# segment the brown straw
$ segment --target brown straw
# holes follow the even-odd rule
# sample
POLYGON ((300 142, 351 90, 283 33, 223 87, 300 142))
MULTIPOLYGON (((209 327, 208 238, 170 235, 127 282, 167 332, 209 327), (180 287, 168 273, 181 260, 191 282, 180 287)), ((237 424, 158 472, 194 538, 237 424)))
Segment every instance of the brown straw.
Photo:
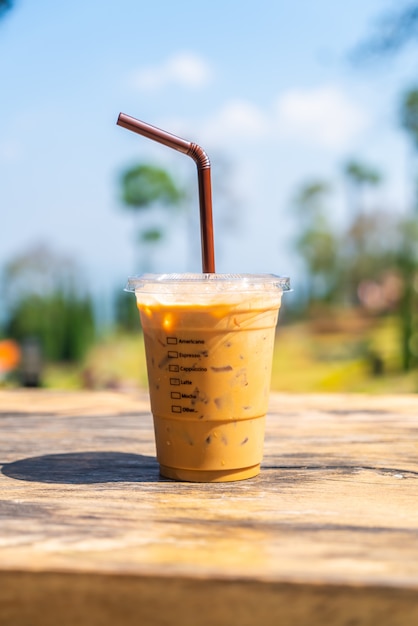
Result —
POLYGON ((197 165, 198 173, 198 179, 200 214, 200 223, 202 254, 202 271, 205 273, 215 273, 213 230, 212 206, 210 161, 204 150, 196 144, 183 139, 149 124, 122 113, 119 114, 117 124, 125 128, 183 153, 191 157, 197 165))

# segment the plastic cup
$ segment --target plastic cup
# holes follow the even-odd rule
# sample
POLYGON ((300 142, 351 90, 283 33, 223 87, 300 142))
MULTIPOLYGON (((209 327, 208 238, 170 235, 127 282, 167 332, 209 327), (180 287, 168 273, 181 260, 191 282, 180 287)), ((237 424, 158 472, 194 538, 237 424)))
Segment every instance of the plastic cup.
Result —
POLYGON ((151 408, 153 416, 157 457, 162 475, 175 480, 198 482, 219 482, 246 479, 259 474, 263 453, 265 419, 269 397, 275 330, 283 292, 289 289, 289 279, 269 274, 147 274, 129 279, 126 290, 135 292, 144 336, 151 408))

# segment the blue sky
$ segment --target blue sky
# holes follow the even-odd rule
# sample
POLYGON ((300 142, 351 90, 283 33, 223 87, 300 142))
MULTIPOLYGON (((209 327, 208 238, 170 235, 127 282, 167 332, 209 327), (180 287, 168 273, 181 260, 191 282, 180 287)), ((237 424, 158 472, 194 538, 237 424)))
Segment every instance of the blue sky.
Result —
MULTIPOLYGON (((131 0, 75 0, 71 2, 15 0, 13 9, 0 21, 0 235, 0 267, 28 247, 44 242, 57 252, 77 259, 88 281, 101 289, 113 288, 139 269, 134 243, 136 223, 119 201, 119 177, 124 168, 142 160, 167 167, 180 183, 192 190, 188 208, 197 222, 196 171, 191 159, 115 126, 120 110, 202 145, 211 158, 213 170, 215 230, 218 272, 256 271, 290 274, 297 286, 301 269, 291 250, 296 225, 292 217, 291 199, 303 181, 322 178, 341 186, 341 166, 352 155, 380 169, 386 178, 376 198, 395 211, 405 210, 410 193, 408 178, 409 146, 396 120, 400 94, 416 80, 416 57, 413 50, 374 66, 354 66, 347 60, 353 47, 368 35, 384 10, 403 5, 383 0, 353 0, 347 4, 330 0, 258 0, 213 0, 204 4, 189 0, 142 2, 131 0), (218 192, 227 178, 229 190, 226 199, 218 192), (234 229, 227 226, 228 217, 235 221, 234 229)), ((200 271, 199 236, 196 224, 188 225, 185 217, 174 217, 170 236, 153 260, 155 271, 200 271)), ((337 191, 334 213, 344 220, 344 203, 337 191)))

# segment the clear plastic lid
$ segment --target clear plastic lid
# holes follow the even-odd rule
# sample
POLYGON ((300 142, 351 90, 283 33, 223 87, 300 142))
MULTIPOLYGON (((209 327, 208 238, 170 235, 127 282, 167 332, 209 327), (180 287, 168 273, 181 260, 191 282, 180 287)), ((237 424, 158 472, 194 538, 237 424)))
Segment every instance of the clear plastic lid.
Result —
POLYGON ((199 293, 229 292, 233 291, 242 292, 283 292, 291 290, 289 278, 271 274, 227 274, 205 273, 174 273, 170 274, 146 274, 130 277, 124 291, 140 293, 169 293, 173 294, 187 291, 199 293))

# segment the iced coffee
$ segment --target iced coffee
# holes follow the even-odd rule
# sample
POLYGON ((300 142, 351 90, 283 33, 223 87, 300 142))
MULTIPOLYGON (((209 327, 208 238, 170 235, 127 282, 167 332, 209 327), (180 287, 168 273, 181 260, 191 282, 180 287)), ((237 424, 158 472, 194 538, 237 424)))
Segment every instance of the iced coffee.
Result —
POLYGON ((283 291, 289 288, 288 280, 274 275, 258 275, 185 274, 181 275, 147 275, 129 280, 127 289, 135 292, 144 334, 151 405, 154 421, 157 455, 162 475, 179 480, 200 481, 223 481, 244 479, 258 474, 263 453, 264 425, 268 404, 275 331, 283 291))
POLYGON ((144 334, 151 405, 154 421, 157 455, 162 475, 178 480, 201 481, 227 481, 252 477, 258 474, 263 451, 264 423, 268 400, 275 329, 283 291, 289 289, 288 279, 272 275, 232 275, 216 274, 215 269, 210 161, 205 151, 198 145, 121 112, 116 123, 129 130, 191 157, 197 165, 202 256, 202 274, 148 275, 131 279, 126 290, 135 292, 144 334))

